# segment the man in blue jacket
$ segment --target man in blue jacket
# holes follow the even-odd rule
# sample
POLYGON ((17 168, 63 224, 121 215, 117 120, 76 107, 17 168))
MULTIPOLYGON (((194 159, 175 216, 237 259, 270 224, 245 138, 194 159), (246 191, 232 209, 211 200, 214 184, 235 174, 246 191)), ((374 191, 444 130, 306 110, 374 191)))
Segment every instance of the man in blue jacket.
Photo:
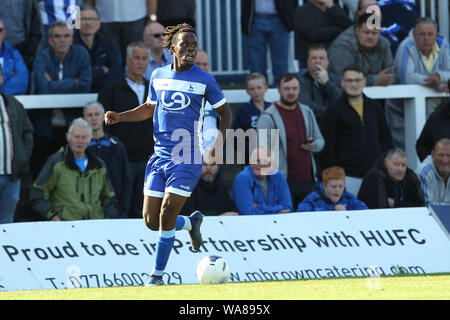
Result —
MULTIPOLYGON (((88 93, 90 89, 92 80, 91 63, 89 53, 84 47, 73 44, 73 34, 71 29, 63 22, 59 21, 52 25, 49 30, 49 37, 48 41, 49 45, 38 53, 33 66, 34 76, 35 94, 88 93)), ((30 112, 30 117, 35 129, 35 150, 33 150, 32 171, 34 177, 36 177, 47 158, 65 144, 65 134, 69 123, 83 114, 81 108, 71 109, 51 109, 39 110, 30 112)))
POLYGON ((3 70, 3 78, 4 82, 0 92, 12 95, 25 94, 28 88, 28 79, 29 73, 27 68, 19 51, 15 50, 13 46, 4 40, 6 33, 6 29, 2 20, 0 20, 0 59, 3 70))
POLYGON ((288 185, 286 180, 281 172, 272 169, 273 165, 270 153, 266 148, 261 147, 254 150, 250 159, 250 166, 245 167, 236 177, 233 183, 232 190, 232 197, 238 210, 241 215, 258 215, 287 213, 292 212, 292 202, 288 185))

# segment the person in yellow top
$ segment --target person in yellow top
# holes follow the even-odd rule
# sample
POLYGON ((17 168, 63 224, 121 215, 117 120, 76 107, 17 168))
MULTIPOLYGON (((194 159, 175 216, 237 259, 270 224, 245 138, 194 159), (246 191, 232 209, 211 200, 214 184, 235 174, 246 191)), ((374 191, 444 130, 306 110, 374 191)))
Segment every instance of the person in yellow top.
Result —
POLYGON ((346 173, 346 190, 357 195, 364 176, 368 171, 384 153, 392 147, 392 141, 383 109, 377 100, 368 98, 363 92, 366 82, 366 76, 358 65, 350 65, 345 68, 341 82, 344 92, 340 98, 327 109, 325 134, 326 143, 325 150, 325 158, 328 162, 326 167, 338 166, 343 168, 346 173))
MULTIPOLYGON (((448 92, 447 82, 450 78, 450 46, 448 40, 438 34, 436 21, 428 17, 423 17, 418 19, 414 28, 398 47, 395 58, 395 72, 398 79, 397 84, 413 84, 422 85, 433 89, 437 91, 448 92)), ((404 113, 402 100, 388 100, 386 104, 387 110, 390 115, 392 128, 391 129, 395 145, 403 148, 404 144, 404 113)), ((426 113, 427 117, 440 105, 444 102, 442 98, 429 98, 427 101, 427 108, 426 113)))

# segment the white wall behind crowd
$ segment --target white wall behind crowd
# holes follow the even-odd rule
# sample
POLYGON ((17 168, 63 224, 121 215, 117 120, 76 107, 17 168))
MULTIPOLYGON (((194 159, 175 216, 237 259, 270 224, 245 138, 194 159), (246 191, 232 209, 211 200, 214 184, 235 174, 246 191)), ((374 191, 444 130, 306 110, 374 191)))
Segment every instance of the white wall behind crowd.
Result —
MULTIPOLYGON (((418 165, 419 161, 416 154, 415 145, 418 138, 426 121, 426 99, 434 97, 445 97, 449 94, 440 93, 426 87, 417 85, 392 85, 387 87, 368 87, 364 89, 364 93, 371 98, 376 99, 404 99, 405 109, 405 148, 408 155, 408 164, 410 168, 414 170, 418 165)), ((63 108, 76 107, 83 107, 89 102, 97 99, 97 94, 63 94, 59 95, 27 95, 17 96, 18 100, 23 104, 26 109, 63 108)), ((245 90, 237 89, 239 90, 223 90, 225 97, 230 104, 240 104, 248 101, 249 97, 245 90)), ((265 98, 268 101, 273 102, 279 99, 279 97, 277 89, 269 89, 265 98)))

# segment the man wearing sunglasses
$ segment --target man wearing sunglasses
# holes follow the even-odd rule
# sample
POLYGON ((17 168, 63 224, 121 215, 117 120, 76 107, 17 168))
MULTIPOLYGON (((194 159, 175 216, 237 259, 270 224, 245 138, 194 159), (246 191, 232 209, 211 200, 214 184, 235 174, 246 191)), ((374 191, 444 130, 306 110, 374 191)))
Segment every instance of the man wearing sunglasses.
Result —
POLYGON ((154 70, 158 68, 173 63, 173 56, 164 47, 163 43, 164 27, 160 23, 156 22, 150 22, 145 28, 143 34, 143 41, 148 48, 150 49, 151 53, 149 57, 148 65, 143 77, 147 80, 150 80, 151 75, 154 70))

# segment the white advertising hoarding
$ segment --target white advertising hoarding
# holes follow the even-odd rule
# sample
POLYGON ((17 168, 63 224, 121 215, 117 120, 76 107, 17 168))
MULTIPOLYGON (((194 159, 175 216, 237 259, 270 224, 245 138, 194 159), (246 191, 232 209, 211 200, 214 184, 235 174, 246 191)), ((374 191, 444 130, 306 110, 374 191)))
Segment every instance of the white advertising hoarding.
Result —
MULTIPOLYGON (((230 263, 232 282, 296 279, 310 279, 393 275, 401 273, 422 274, 450 272, 450 239, 426 207, 402 209, 338 212, 296 213, 279 215, 257 216, 205 217, 202 229, 204 243, 198 253, 191 250, 187 231, 178 231, 164 278, 166 284, 198 283, 195 273, 197 264, 204 255, 220 255, 230 263)), ((147 229, 141 219, 101 220, 62 222, 43 222, 0 225, 0 290, 57 289, 78 287, 137 286, 144 285, 153 266, 157 234, 147 229)))

